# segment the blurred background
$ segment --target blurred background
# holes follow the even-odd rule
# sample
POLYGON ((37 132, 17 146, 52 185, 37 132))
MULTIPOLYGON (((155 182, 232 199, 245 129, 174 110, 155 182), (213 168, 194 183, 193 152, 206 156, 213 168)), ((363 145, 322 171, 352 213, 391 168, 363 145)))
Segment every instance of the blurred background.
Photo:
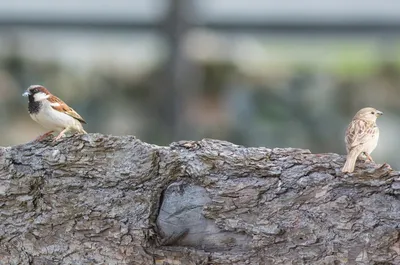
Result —
POLYGON ((82 1, 17 0, 13 1, 0 1, 0 146, 22 144, 35 138, 46 131, 31 120, 27 112, 27 99, 20 96, 30 84, 42 84, 72 107, 87 120, 86 131, 117 135, 134 135, 146 142, 162 145, 178 140, 199 140, 206 137, 226 140, 247 146, 288 147, 308 148, 315 153, 333 152, 345 154, 344 132, 353 115, 362 107, 374 106, 386 114, 377 121, 381 131, 380 143, 372 155, 378 163, 389 162, 393 168, 400 169, 398 133, 400 129, 400 2, 396 0, 345 0, 283 0, 279 1, 263 0, 246 1, 242 0, 91 0, 82 1))

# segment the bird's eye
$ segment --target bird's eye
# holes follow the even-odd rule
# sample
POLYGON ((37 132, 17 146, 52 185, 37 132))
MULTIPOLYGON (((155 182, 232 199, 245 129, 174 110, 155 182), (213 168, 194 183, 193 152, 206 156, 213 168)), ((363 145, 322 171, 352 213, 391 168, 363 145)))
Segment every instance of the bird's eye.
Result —
POLYGON ((371 112, 371 114, 375 114, 375 112, 371 112))

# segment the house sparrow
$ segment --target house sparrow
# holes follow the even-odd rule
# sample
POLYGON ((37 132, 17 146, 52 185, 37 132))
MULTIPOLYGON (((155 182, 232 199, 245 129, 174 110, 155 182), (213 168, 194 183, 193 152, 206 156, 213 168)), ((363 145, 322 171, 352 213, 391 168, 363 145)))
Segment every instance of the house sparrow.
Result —
POLYGON ((350 173, 354 171, 355 164, 357 159, 361 153, 364 153, 368 160, 373 161, 372 157, 370 155, 377 145, 379 136, 379 130, 376 124, 376 119, 383 114, 382 112, 377 110, 373 108, 364 108, 358 111, 349 125, 346 131, 345 140, 347 152, 347 156, 345 165, 342 169, 342 172, 348 172, 350 173))
POLYGON ((54 132, 59 132, 58 136, 54 138, 53 142, 59 140, 67 131, 73 131, 84 134, 88 133, 82 128, 82 123, 86 124, 85 120, 76 112, 61 100, 52 94, 44 87, 40 85, 32 85, 22 95, 29 98, 28 110, 32 119, 50 131, 38 137, 36 140, 39 141, 43 139, 54 132))

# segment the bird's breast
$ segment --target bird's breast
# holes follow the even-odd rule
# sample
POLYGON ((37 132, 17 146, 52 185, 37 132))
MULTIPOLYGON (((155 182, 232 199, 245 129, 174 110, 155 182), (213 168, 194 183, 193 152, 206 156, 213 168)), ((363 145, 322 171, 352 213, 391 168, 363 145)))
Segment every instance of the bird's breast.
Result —
POLYGON ((43 104, 38 112, 30 114, 31 118, 37 122, 45 128, 51 130, 60 131, 69 126, 73 126, 76 122, 75 119, 70 116, 66 114, 53 109, 49 104, 43 104))
POLYGON ((378 127, 374 126, 376 127, 371 128, 371 133, 370 131, 371 136, 372 136, 370 140, 365 143, 365 148, 364 148, 366 152, 370 154, 376 148, 379 138, 379 131, 378 127))

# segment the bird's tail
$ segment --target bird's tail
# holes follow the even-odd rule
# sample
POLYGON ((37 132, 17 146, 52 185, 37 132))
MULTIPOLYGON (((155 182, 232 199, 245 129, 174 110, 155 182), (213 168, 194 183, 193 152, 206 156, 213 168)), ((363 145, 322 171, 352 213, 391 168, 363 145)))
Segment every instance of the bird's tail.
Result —
POLYGON ((355 165, 357 159, 360 154, 360 151, 356 149, 354 149, 350 151, 347 156, 346 161, 342 169, 342 172, 347 173, 345 172, 350 173, 354 171, 355 165))
POLYGON ((81 125, 77 128, 79 133, 83 134, 87 134, 87 133, 83 128, 82 124, 78 124, 81 125))

